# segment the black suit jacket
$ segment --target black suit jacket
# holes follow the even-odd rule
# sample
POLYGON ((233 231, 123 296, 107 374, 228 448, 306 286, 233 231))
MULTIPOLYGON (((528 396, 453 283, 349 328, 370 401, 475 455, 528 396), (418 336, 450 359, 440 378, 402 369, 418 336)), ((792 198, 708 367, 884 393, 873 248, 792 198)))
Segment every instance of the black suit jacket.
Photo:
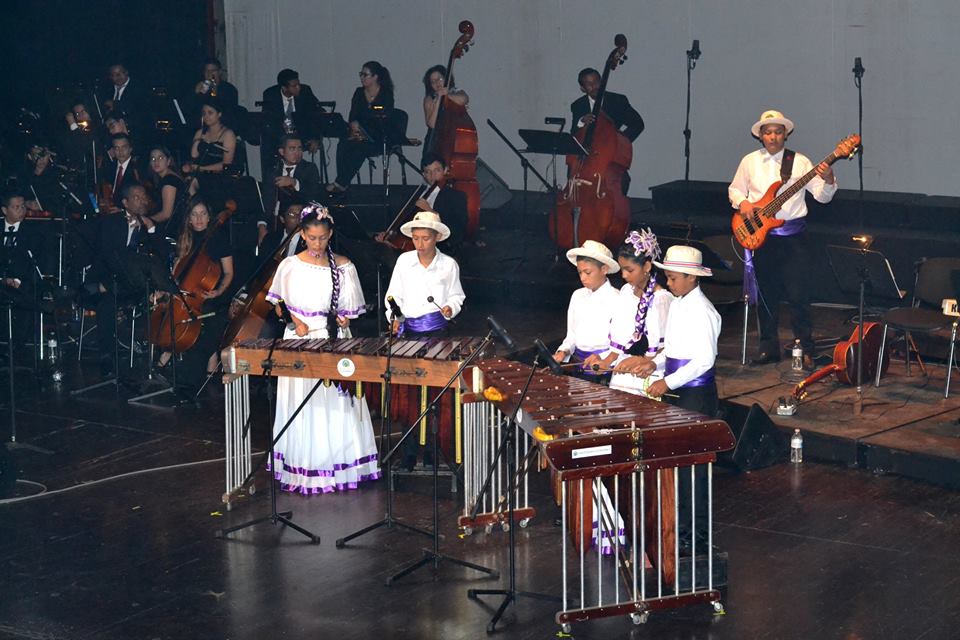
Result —
MULTIPOLYGON (((273 85, 262 92, 262 110, 268 130, 267 134, 264 138, 264 143, 275 146, 283 131, 284 105, 279 85, 273 85)), ((294 100, 294 110, 293 122, 305 143, 308 138, 316 137, 314 130, 314 115, 320 110, 318 101, 309 85, 300 84, 300 94, 294 100)))
POLYGON ((441 250, 449 254, 456 253, 464 239, 468 222, 467 199, 465 193, 444 185, 437 195, 433 208, 440 215, 442 222, 450 228, 451 234, 449 238, 440 244, 441 250))
POLYGON ((87 282, 101 282, 108 290, 114 274, 118 276, 118 282, 122 288, 133 277, 129 255, 137 253, 139 247, 159 254, 165 251, 161 234, 157 232, 149 233, 142 226, 128 246, 128 225, 125 212, 110 214, 103 214, 88 222, 81 231, 91 253, 92 267, 87 277, 87 282))
MULTIPOLYGON (((311 201, 317 200, 320 196, 321 187, 318 167, 310 161, 302 160, 296 167, 291 177, 299 181, 299 191, 284 190, 279 191, 280 213, 282 214, 289 205, 294 203, 305 204, 311 201)), ((267 223, 269 228, 275 228, 272 223, 278 196, 278 190, 274 185, 274 179, 279 176, 278 169, 283 166, 279 162, 270 167, 269 172, 265 172, 266 178, 262 187, 262 192, 264 196, 264 214, 260 221, 267 223)))
MULTIPOLYGON (((155 126, 155 115, 152 108, 152 96, 148 88, 142 87, 134 78, 130 80, 119 101, 114 101, 113 111, 122 113, 130 128, 136 132, 143 133, 153 130, 155 126)), ((113 95, 108 95, 111 100, 113 95)))
MULTIPOLYGON (((630 104, 626 96, 608 91, 605 95, 602 110, 614 123, 617 129, 632 142, 637 138, 644 129, 644 122, 641 116, 630 104)), ((575 133, 579 128, 579 122, 582 117, 590 113, 588 96, 584 95, 571 104, 570 108, 572 116, 571 133, 575 133)))
POLYGON ((0 220, 3 224, 3 232, 0 236, 0 276, 8 278, 18 278, 21 282, 20 288, 11 292, 21 297, 32 297, 33 293, 35 269, 34 262, 46 274, 43 263, 43 236, 36 224, 50 224, 26 220, 21 222, 16 233, 12 235, 15 244, 9 247, 4 245, 7 237, 6 230, 8 223, 0 216, 0 220))

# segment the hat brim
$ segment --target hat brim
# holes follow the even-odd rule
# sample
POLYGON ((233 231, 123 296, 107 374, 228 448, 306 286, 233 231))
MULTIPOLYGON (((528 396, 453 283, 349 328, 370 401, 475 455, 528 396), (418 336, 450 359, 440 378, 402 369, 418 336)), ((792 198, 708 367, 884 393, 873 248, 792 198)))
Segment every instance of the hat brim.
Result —
POLYGON ((412 237, 412 230, 418 228, 424 228, 433 230, 438 233, 438 242, 444 241, 450 237, 450 231, 449 227, 441 222, 437 222, 420 220, 405 222, 400 228, 401 233, 408 237, 412 237))
POLYGON ((653 261, 653 264, 658 268, 664 271, 670 271, 688 274, 698 276, 704 276, 709 277, 713 275, 711 269, 702 266, 692 265, 688 263, 679 263, 668 261, 661 262, 653 261))
POLYGON ((751 128, 751 132, 753 136, 759 138, 760 136, 760 130, 762 126, 773 124, 778 124, 784 126, 786 130, 786 135, 791 134, 794 129, 794 123, 787 118, 769 118, 757 121, 751 128))
POLYGON ((581 247, 577 247, 567 251, 566 256, 569 262, 575 266, 578 258, 589 258, 597 261, 608 267, 608 273, 617 273, 620 269, 619 263, 611 258, 599 253, 587 250, 581 247))

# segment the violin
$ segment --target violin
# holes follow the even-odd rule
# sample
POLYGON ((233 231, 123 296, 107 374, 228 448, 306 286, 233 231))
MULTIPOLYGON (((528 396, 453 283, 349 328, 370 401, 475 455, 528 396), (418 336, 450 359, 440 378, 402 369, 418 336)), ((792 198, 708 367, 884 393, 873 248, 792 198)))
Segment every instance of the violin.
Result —
MULTIPOLYGON (((451 187, 464 193, 467 198, 468 219, 465 237, 468 239, 474 236, 479 225, 480 207, 480 189, 476 177, 478 146, 478 139, 476 127, 465 107, 451 100, 448 95, 444 95, 439 103, 434 131, 426 144, 428 151, 439 154, 445 162, 451 187)), ((474 26, 468 19, 459 23, 460 36, 451 50, 445 76, 445 86, 448 90, 453 82, 453 65, 455 60, 461 57, 470 48, 475 32, 474 26)))
POLYGON ((208 242, 236 211, 236 201, 228 200, 224 208, 206 229, 202 242, 184 259, 179 260, 174 268, 173 279, 181 292, 157 303, 151 312, 149 341, 161 349, 182 353, 194 347, 202 329, 203 306, 206 294, 214 290, 222 275, 222 268, 219 262, 211 259, 205 250, 208 242))
POLYGON ((444 186, 444 180, 442 179, 432 184, 428 184, 415 190, 388 226, 386 230, 377 235, 377 240, 392 247, 397 250, 403 252, 415 249, 410 238, 398 232, 401 226, 412 219, 419 209, 416 204, 419 199, 427 200, 444 186))
POLYGON ((566 159, 569 179, 567 186, 557 197, 556 206, 549 216, 548 229, 551 238, 562 250, 580 246, 586 239, 594 240, 610 246, 617 246, 623 241, 630 220, 629 201, 622 191, 622 177, 632 164, 632 144, 615 126, 613 122, 601 109, 610 73, 626 59, 627 40, 623 34, 616 34, 615 47, 608 56, 601 79, 599 91, 594 104, 592 122, 576 131, 575 137, 589 154, 585 156, 568 155, 566 159))

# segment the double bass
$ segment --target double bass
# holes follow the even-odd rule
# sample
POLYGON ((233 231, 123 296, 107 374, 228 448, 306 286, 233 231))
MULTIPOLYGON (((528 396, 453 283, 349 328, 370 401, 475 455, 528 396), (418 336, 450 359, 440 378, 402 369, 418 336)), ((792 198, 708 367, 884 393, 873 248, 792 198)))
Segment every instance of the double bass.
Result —
POLYGON ((598 241, 609 246, 618 246, 623 240, 629 225, 630 214, 628 198, 622 193, 622 177, 632 164, 632 144, 616 127, 612 119, 601 110, 610 73, 626 59, 627 40, 623 34, 616 34, 615 47, 608 56, 601 79, 599 91, 593 107, 593 121, 576 132, 575 137, 587 152, 586 156, 569 154, 566 159, 569 179, 566 188, 558 195, 556 205, 549 217, 548 231, 552 240, 563 250, 579 246, 587 239, 598 241))
MULTIPOLYGON (((448 95, 444 95, 439 103, 434 131, 426 144, 427 151, 436 153, 442 157, 448 169, 447 179, 451 187, 464 193, 467 199, 468 220, 465 236, 468 239, 473 237, 479 225, 480 207, 480 191, 476 176, 478 148, 478 139, 476 127, 468 113, 466 107, 451 100, 448 95)), ((475 33, 474 26, 470 21, 464 20, 459 23, 460 36, 451 50, 445 76, 445 87, 449 89, 452 83, 454 61, 468 51, 475 33)))
POLYGON ((206 246, 210 239, 234 213, 237 207, 232 199, 225 204, 225 209, 208 225, 201 243, 184 259, 178 261, 173 273, 173 279, 181 293, 168 296, 166 300, 159 301, 151 311, 149 341, 161 349, 182 353, 193 347, 199 338, 202 326, 200 319, 203 315, 203 305, 206 299, 205 295, 216 287, 222 275, 222 269, 219 261, 212 260, 206 252, 206 246))

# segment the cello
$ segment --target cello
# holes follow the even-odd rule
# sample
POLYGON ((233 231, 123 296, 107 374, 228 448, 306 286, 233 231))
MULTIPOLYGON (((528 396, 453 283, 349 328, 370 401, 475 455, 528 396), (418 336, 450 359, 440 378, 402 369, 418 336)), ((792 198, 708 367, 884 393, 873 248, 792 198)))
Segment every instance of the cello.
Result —
POLYGON ((568 155, 566 159, 569 179, 566 188, 558 195, 555 208, 549 215, 548 231, 552 240, 563 250, 579 246, 586 240, 594 240, 615 247, 623 241, 630 219, 629 201, 622 191, 622 177, 632 164, 632 144, 615 126, 612 120, 602 111, 603 101, 610 73, 626 59, 627 40, 623 34, 616 34, 615 47, 608 56, 601 79, 600 88, 592 110, 593 122, 577 131, 575 137, 587 152, 586 156, 568 155))
POLYGON ((151 311, 149 341, 161 349, 182 353, 195 346, 202 328, 203 304, 206 299, 204 295, 216 287, 222 275, 221 264, 208 256, 205 249, 210 239, 236 211, 236 202, 228 200, 216 219, 209 224, 202 241, 187 258, 179 261, 174 268, 173 279, 181 293, 172 295, 165 300, 159 301, 151 311))
MULTIPOLYGON (((467 199, 468 220, 465 236, 468 240, 474 236, 479 225, 480 207, 480 191, 476 176, 478 148, 478 139, 476 127, 465 107, 451 100, 445 94, 439 104, 434 130, 426 144, 427 151, 436 153, 442 157, 448 169, 448 179, 451 187, 464 193, 467 199)), ((445 76, 445 87, 449 89, 452 83, 454 61, 468 51, 475 33, 474 26, 469 20, 459 22, 460 35, 451 50, 445 76)))

